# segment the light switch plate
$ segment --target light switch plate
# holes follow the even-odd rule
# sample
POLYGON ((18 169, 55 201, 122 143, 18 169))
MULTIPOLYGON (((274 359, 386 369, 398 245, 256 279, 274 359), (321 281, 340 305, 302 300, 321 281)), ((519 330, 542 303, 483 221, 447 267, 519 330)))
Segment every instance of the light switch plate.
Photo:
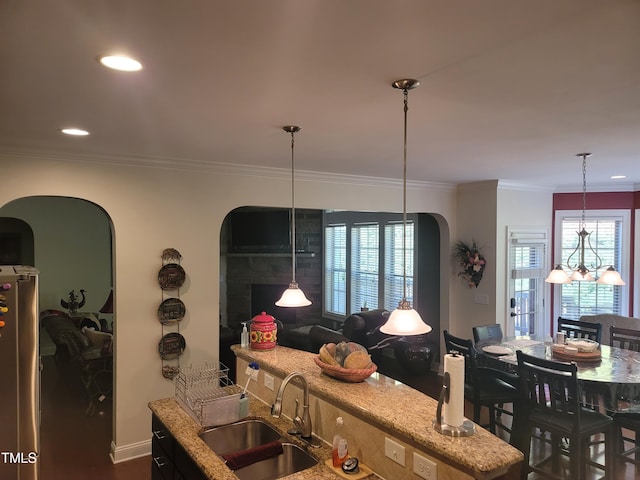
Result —
POLYGON ((413 471, 417 476, 426 480, 437 480, 437 464, 434 462, 414 452, 413 455, 413 471))
POLYGON ((264 376, 264 386, 268 389, 272 391, 274 390, 274 378, 272 375, 268 374, 265 371, 264 376))
POLYGON ((385 455, 397 463, 404 467, 405 465, 405 448, 401 445, 389 438, 385 437, 385 455))

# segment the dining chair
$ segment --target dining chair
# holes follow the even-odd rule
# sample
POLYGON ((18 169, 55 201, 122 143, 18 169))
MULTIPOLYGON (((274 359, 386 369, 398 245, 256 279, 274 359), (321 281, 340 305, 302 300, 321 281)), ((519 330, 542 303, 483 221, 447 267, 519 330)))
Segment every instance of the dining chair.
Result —
POLYGON ((503 334, 502 329, 500 324, 489 324, 491 325, 474 326, 472 329, 473 336, 476 347, 483 345, 500 344, 503 338, 503 334))
POLYGON ((640 330, 628 329, 614 326, 610 326, 610 347, 617 347, 629 350, 640 352, 640 330))
POLYGON ((567 339, 572 338, 585 338, 601 343, 602 335, 602 324, 576 320, 567 319, 562 317, 558 317, 557 322, 557 332, 564 332, 567 339))
POLYGON ((539 477, 556 479, 567 478, 585 478, 586 466, 590 465, 604 470, 606 479, 614 478, 613 431, 613 419, 609 416, 581 406, 576 364, 548 360, 528 355, 521 351, 517 351, 520 400, 517 407, 524 410, 522 417, 529 423, 522 433, 522 449, 525 458, 521 474, 522 479, 528 478, 529 472, 535 472, 539 477), (550 454, 530 464, 531 433, 534 428, 550 433, 552 441, 550 454), (596 462, 589 454, 589 447, 592 437, 598 434, 604 434, 605 452, 604 465, 596 462), (568 440, 569 458, 569 476, 560 467, 560 457, 564 450, 562 444, 563 439, 568 440))
POLYGON ((464 339, 454 336, 445 330, 443 330, 446 352, 456 351, 465 357, 465 375, 464 396, 473 406, 473 421, 480 426, 481 407, 486 407, 489 412, 489 430, 495 434, 497 425, 506 432, 511 433, 511 429, 498 420, 502 413, 511 414, 513 413, 500 407, 505 404, 512 404, 518 399, 517 377, 510 373, 489 367, 479 366, 477 362, 477 352, 471 339, 464 339))
MULTIPOLYGON (((640 467, 640 414, 619 412, 613 414, 614 425, 614 429, 616 440, 616 456, 622 460, 636 465, 636 467, 640 467), (625 442, 629 442, 633 445, 629 448, 626 448, 625 442)), ((610 346, 636 351, 640 351, 640 331, 636 330, 618 327, 614 326, 610 326, 610 346)))

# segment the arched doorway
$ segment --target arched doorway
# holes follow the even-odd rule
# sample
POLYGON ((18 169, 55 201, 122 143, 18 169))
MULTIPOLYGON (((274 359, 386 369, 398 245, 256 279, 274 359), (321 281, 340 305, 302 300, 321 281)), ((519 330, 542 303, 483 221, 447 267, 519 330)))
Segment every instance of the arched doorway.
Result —
MULTIPOLYGON (((39 311, 57 311, 70 316, 70 312, 62 305, 68 302, 71 291, 81 300, 81 289, 85 300, 74 316, 74 326, 80 326, 84 317, 100 317, 108 330, 113 328, 113 313, 107 313, 104 307, 113 286, 113 234, 111 220, 104 210, 96 204, 77 198, 45 196, 34 196, 17 199, 0 208, 0 217, 16 219, 29 226, 32 232, 31 258, 22 255, 20 263, 31 264, 39 270, 39 311)), ((41 446, 40 467, 42 479, 57 478, 67 468, 76 475, 84 472, 88 478, 97 461, 109 465, 110 444, 113 437, 111 400, 108 395, 93 398, 82 374, 81 366, 71 352, 60 351, 40 323, 40 354, 42 362, 41 381, 41 446), (96 405, 92 412, 89 407, 92 401, 96 405)), ((13 220, 0 222, 3 234, 12 228, 13 220)), ((109 373, 108 383, 114 384, 112 370, 103 371, 102 383, 105 371, 109 373)), ((104 330, 98 321, 97 331, 104 330)), ((108 384, 104 391, 108 393, 108 384)))

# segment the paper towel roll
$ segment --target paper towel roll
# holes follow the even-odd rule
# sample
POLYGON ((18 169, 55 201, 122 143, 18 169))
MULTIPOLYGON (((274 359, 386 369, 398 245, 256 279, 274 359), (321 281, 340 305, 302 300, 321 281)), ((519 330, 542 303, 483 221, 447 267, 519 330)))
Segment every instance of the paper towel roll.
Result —
POLYGON ((462 427, 464 420, 464 389, 465 361, 464 356, 460 355, 446 354, 444 357, 444 371, 449 373, 450 379, 449 396, 448 401, 444 402, 443 407, 443 423, 455 427, 462 427))

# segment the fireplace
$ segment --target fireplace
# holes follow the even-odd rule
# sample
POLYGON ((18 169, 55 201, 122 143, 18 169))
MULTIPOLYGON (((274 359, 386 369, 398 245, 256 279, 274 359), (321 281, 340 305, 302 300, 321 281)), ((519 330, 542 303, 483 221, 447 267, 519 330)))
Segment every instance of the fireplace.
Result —
POLYGON ((273 316, 284 324, 296 324, 296 308, 287 308, 275 306, 275 303, 281 296, 284 290, 288 288, 289 284, 251 284, 251 318, 264 312, 273 316))

